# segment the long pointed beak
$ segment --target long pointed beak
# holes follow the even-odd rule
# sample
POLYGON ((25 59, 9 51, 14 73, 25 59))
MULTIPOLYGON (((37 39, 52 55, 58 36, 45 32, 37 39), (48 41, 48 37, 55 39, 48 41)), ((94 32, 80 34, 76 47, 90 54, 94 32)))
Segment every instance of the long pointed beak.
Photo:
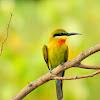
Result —
POLYGON ((68 36, 75 35, 83 35, 79 33, 67 33, 66 35, 68 36))

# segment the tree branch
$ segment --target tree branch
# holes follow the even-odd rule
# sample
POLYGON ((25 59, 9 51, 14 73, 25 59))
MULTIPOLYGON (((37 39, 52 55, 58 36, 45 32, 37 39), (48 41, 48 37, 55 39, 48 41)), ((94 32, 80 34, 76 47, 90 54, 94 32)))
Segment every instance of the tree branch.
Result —
MULTIPOLYGON (((58 78, 54 76, 65 70, 74 66, 76 66, 80 68, 85 68, 94 69, 100 69, 100 65, 99 68, 96 67, 98 66, 94 67, 96 66, 89 66, 80 64, 82 60, 94 53, 98 52, 99 50, 100 52, 100 44, 97 45, 81 53, 77 56, 69 61, 68 61, 63 64, 61 64, 54 69, 50 72, 46 74, 43 76, 42 76, 34 81, 30 83, 25 87, 10 100, 20 100, 30 93, 32 91, 41 85, 53 79, 53 77, 56 78, 58 78)), ((96 71, 98 72, 95 72, 91 74, 81 76, 71 77, 68 79, 76 79, 80 78, 91 77, 99 73, 100 73, 100 71, 96 71)), ((61 76, 59 79, 62 78, 61 76)))
POLYGON ((2 52, 3 48, 3 45, 6 40, 7 40, 8 36, 8 32, 11 20, 12 16, 12 12, 7 26, 7 33, 5 38, 2 42, 1 44, 1 48, 0 57, 2 52))
POLYGON ((93 66, 81 64, 77 65, 79 66, 74 66, 76 67, 88 69, 100 69, 100 66, 93 66))
POLYGON ((89 74, 79 76, 67 77, 60 77, 54 76, 53 75, 52 80, 70 80, 79 79, 83 78, 92 77, 95 75, 99 74, 100 72, 100 70, 96 71, 96 72, 89 74))

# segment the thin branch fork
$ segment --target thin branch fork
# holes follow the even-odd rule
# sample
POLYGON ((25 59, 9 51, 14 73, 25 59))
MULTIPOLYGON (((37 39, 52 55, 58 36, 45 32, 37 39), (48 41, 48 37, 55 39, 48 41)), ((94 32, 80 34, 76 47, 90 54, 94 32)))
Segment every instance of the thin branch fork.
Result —
POLYGON ((68 77, 57 77, 57 75, 53 77, 52 76, 52 80, 70 80, 79 79, 83 78, 92 77, 95 75, 99 74, 100 72, 100 70, 99 70, 95 72, 90 74, 78 76, 68 77))
POLYGON ((77 66, 76 67, 87 69, 100 69, 100 66, 94 66, 90 65, 92 66, 88 65, 80 64, 77 66))
POLYGON ((1 54, 3 50, 3 45, 7 39, 8 37, 8 32, 10 24, 12 17, 12 12, 7 26, 7 33, 5 39, 2 41, 1 46, 0 57, 1 55, 1 54))
MULTIPOLYGON (((10 100, 20 100, 22 99, 31 92, 38 87, 43 84, 53 79, 57 79, 56 75, 63 71, 67 69, 75 66, 76 67, 82 68, 93 69, 100 69, 100 66, 92 66, 84 65, 80 64, 82 60, 96 52, 100 51, 100 44, 99 44, 95 46, 85 51, 84 51, 74 58, 69 61, 68 61, 63 64, 61 64, 54 69, 50 72, 44 75, 30 83, 25 87, 10 100)), ((65 79, 76 79, 88 77, 91 77, 95 75, 100 73, 100 71, 96 71, 98 72, 95 72, 91 74, 79 76, 67 78, 69 77, 66 78, 65 76, 65 79)), ((59 79, 64 80, 61 76, 60 78, 59 76, 59 79)))

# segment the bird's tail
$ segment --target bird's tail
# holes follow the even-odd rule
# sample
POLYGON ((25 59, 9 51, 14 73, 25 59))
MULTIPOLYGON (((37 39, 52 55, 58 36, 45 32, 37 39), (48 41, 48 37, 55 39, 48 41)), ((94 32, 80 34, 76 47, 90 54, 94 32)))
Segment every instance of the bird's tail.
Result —
POLYGON ((62 100, 63 98, 63 92, 62 87, 63 83, 62 85, 62 80, 56 80, 56 88, 57 98, 58 100, 62 100))

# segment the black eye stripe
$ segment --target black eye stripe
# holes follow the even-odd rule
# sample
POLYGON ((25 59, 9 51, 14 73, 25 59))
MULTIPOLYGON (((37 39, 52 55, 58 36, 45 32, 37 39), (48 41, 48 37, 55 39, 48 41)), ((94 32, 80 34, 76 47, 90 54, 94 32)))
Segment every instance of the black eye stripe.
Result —
POLYGON ((54 37, 59 36, 68 35, 64 33, 57 33, 59 34, 54 34, 53 38, 54 37))
POLYGON ((54 37, 59 36, 68 36, 77 35, 81 35, 83 34, 75 33, 70 33, 64 32, 66 33, 60 33, 54 34, 53 38, 54 37))
POLYGON ((61 36, 60 34, 54 34, 54 36, 52 37, 61 36))

